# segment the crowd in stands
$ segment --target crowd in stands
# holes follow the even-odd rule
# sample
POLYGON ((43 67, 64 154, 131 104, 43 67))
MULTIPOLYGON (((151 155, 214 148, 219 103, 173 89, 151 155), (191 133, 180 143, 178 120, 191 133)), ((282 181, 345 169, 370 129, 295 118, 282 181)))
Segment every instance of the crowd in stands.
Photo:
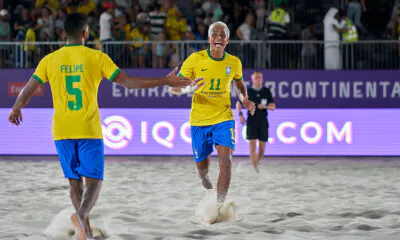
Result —
MULTIPOLYGON (((99 42, 92 47, 101 49, 106 52, 123 67, 162 67, 177 66, 182 49, 178 43, 184 40, 207 40, 208 25, 216 21, 225 21, 231 30, 231 40, 241 40, 245 41, 256 40, 323 40, 323 19, 326 12, 333 6, 346 9, 349 17, 359 29, 361 39, 398 39, 400 35, 400 4, 395 0, 323 0, 319 1, 307 0, 257 0, 153 0, 0 0, 0 41, 33 42, 60 42, 60 44, 38 45, 26 45, 22 48, 0 45, 0 67, 34 67, 42 56, 60 47, 64 41, 63 30, 63 22, 67 13, 80 12, 86 14, 89 18, 90 41, 99 42), (132 44, 109 44, 115 41, 136 41, 132 44), (176 44, 162 42, 166 40, 176 41, 176 44), (153 41, 152 44, 145 44, 141 41, 153 41), (283 12, 273 12, 280 7, 283 12), (282 19, 278 14, 283 14, 282 19)), ((252 67, 251 62, 256 50, 250 45, 246 45, 242 51, 242 61, 250 64, 244 67, 252 67)), ((184 55, 206 48, 207 44, 189 44, 184 49, 184 55)), ((270 52, 272 57, 280 53, 282 49, 270 52)), ((285 64, 271 67, 288 68, 285 64)))

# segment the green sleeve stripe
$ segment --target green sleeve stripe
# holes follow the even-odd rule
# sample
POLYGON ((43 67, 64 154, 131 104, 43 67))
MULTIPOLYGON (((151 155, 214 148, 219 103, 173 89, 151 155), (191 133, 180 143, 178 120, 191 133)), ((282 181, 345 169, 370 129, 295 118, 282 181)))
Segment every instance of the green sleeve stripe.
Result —
POLYGON ((237 81, 241 81, 243 78, 243 76, 238 79, 233 78, 233 80, 237 81))
POLYGON ((179 73, 178 72, 178 76, 183 77, 185 77, 183 74, 179 73))
POLYGON ((113 81, 115 77, 121 70, 120 68, 117 68, 114 73, 113 73, 109 79, 109 81, 113 82, 113 81))
POLYGON ((44 81, 38 76, 34 74, 33 73, 32 78, 36 79, 42 86, 44 83, 44 81))

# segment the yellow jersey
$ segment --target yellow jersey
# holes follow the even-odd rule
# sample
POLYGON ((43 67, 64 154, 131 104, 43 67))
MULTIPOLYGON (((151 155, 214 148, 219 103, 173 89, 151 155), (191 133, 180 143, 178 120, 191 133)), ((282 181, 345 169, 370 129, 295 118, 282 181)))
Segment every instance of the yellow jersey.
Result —
POLYGON ((187 27, 186 20, 184 19, 180 19, 179 21, 174 18, 168 18, 166 24, 167 30, 168 28, 169 39, 172 40, 177 41, 182 40, 182 33, 184 33, 187 31, 187 27))
MULTIPOLYGON (((145 41, 149 41, 149 37, 148 35, 141 32, 138 28, 134 28, 131 32, 129 36, 129 39, 133 41, 136 41, 140 42, 145 41)), ((135 43, 132 45, 136 48, 139 48, 144 46, 144 44, 142 43, 135 43)))
POLYGON ((82 13, 86 15, 90 15, 88 14, 90 13, 96 8, 96 4, 91 0, 86 4, 84 4, 82 3, 77 6, 77 12, 82 13))
MULTIPOLYGON (((24 42, 36 42, 36 36, 35 31, 31 28, 29 28, 26 33, 24 42)), ((24 50, 25 52, 29 50, 28 49, 31 51, 34 51, 35 49, 35 45, 33 44, 24 44, 24 50)))
POLYGON ((180 71, 179 75, 185 77, 192 79, 203 77, 206 85, 204 85, 193 93, 192 102, 192 106, 190 116, 190 124, 193 126, 205 126, 217 124, 229 120, 233 120, 233 114, 231 109, 230 90, 232 80, 240 81, 243 79, 242 68, 242 64, 239 58, 224 52, 224 55, 222 59, 216 59, 211 56, 209 49, 197 52, 190 55, 184 62, 180 71))
POLYGON ((54 140, 73 139, 102 139, 102 129, 98 107, 97 96, 99 85, 103 77, 112 81, 116 75, 120 70, 109 56, 100 51, 89 48, 82 45, 73 45, 67 45, 60 49, 45 56, 38 65, 32 77, 42 84, 49 82, 51 88, 53 101, 54 111, 52 132, 54 140))
POLYGON ((36 5, 35 3, 36 8, 40 8, 43 7, 46 2, 50 4, 53 8, 58 9, 59 9, 59 2, 61 1, 57 0, 36 0, 36 5))

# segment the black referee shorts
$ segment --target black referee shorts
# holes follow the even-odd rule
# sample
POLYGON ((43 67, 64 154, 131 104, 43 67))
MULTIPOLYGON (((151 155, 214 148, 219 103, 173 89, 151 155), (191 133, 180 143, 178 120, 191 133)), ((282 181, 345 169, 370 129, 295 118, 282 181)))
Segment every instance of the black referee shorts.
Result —
POLYGON ((269 125, 268 123, 264 123, 262 124, 247 124, 247 128, 246 135, 247 140, 258 140, 266 142, 268 142, 269 132, 269 125))

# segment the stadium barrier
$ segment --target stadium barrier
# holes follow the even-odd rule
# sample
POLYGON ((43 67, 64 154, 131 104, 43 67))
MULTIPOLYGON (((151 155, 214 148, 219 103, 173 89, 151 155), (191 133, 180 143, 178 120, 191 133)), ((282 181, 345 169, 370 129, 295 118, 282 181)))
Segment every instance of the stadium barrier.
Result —
MULTIPOLYGON (((241 58, 244 68, 269 69, 324 69, 325 55, 325 48, 333 43, 322 41, 239 41, 231 40, 227 47, 227 52, 241 58)), ((172 41, 156 42, 152 41, 142 42, 125 42, 110 41, 108 42, 88 42, 87 46, 104 51, 120 66, 124 68, 161 68, 179 66, 187 56, 196 51, 207 48, 207 41, 172 41)), ((343 70, 378 69, 397 69, 400 65, 399 41, 360 41, 356 43, 335 43, 339 48, 341 65, 343 70)), ((0 68, 34 68, 43 56, 63 46, 64 42, 0 42, 0 68)), ((330 61, 334 58, 326 57, 330 61)))

